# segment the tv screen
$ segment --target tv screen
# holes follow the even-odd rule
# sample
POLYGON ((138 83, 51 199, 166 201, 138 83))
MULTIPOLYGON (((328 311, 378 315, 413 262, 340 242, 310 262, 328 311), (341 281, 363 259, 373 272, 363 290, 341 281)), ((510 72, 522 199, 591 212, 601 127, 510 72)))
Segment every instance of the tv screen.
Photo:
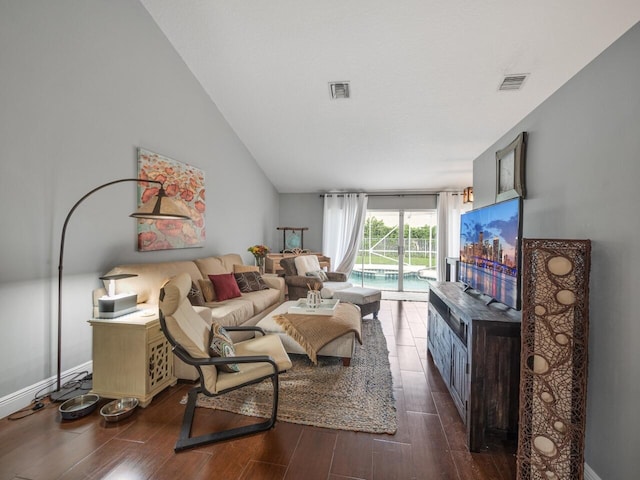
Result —
POLYGON ((520 309, 520 250, 522 201, 519 197, 467 212, 461 215, 460 237, 460 262, 458 272, 458 280, 485 295, 514 309, 520 309))

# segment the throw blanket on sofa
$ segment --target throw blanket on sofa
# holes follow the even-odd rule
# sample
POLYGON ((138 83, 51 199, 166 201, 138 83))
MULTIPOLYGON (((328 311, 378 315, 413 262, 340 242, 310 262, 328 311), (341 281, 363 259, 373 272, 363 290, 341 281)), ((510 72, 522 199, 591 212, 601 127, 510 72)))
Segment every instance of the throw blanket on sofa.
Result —
POLYGON ((317 364, 317 352, 330 342, 350 332, 354 332, 358 342, 362 345, 361 332, 361 318, 359 309, 351 304, 341 303, 337 306, 334 316, 299 314, 284 314, 278 315, 274 318, 287 334, 300 344, 314 364, 317 364))

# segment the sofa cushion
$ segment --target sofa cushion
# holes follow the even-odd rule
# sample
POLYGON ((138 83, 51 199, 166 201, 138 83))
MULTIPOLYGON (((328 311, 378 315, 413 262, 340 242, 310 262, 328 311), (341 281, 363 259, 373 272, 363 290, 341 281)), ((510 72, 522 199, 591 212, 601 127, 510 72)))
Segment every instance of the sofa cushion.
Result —
POLYGON ((209 278, 201 279, 197 282, 203 294, 206 303, 215 302, 217 299, 213 285, 213 284, 209 278))
POLYGON ((259 272, 259 266, 249 265, 235 264, 233 267, 233 272, 236 273, 255 272, 259 272))
POLYGON ((211 257, 201 258, 194 261, 201 274, 203 278, 207 278, 209 274, 210 275, 217 274, 229 273, 229 271, 225 269, 224 265, 219 257, 215 257, 211 257))
POLYGON ((239 265, 243 264, 242 257, 238 254, 233 253, 229 253, 218 257, 223 266, 226 270, 226 272, 232 273, 234 270, 234 265, 239 265))
POLYGON ((242 298, 251 302, 253 311, 252 316, 261 312, 267 309, 271 306, 280 302, 280 292, 279 290, 268 288, 270 289, 241 294, 242 298))
POLYGON ((224 273, 226 274, 209 275, 209 278, 213 284, 216 296, 218 301, 222 301, 242 296, 241 292, 236 281, 233 273, 224 273))
POLYGON ((321 270, 319 263, 318 257, 315 255, 300 255, 295 258, 295 264, 298 275, 305 276, 307 272, 311 272, 321 270))
POLYGON ((239 288, 242 293, 247 293, 256 291, 265 290, 269 288, 262 278, 260 274, 256 272, 246 272, 242 273, 234 273, 235 279, 239 288))
MULTIPOLYGON (((224 327, 217 322, 213 322, 211 326, 211 331, 209 345, 209 355, 214 358, 218 358, 235 357, 235 349, 232 341, 224 327)), ((240 371, 238 364, 231 363, 227 364, 216 365, 218 370, 231 373, 240 371)))
MULTIPOLYGON (((211 308, 209 323, 216 321, 225 326, 241 326, 254 315, 254 305, 250 300, 243 298, 235 298, 233 299, 220 302, 208 303, 206 305, 211 308)), ((244 295, 252 295, 259 292, 244 295)), ((229 332, 231 333, 233 337, 233 332, 229 332)))
POLYGON ((201 278, 205 278, 209 275, 216 274, 233 273, 234 269, 234 265, 242 265, 243 263, 242 258, 237 254, 227 254, 220 256, 214 256, 197 259, 194 262, 201 274, 201 278))

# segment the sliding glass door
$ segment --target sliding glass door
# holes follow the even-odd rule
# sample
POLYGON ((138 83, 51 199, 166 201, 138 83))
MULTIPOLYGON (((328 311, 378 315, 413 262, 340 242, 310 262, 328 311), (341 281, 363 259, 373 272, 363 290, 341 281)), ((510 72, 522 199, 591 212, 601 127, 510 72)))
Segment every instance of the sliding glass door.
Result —
POLYGON ((437 216, 435 210, 368 210, 360 250, 350 279, 354 284, 383 290, 417 292, 427 291, 427 279, 436 279, 436 255, 436 222, 437 216))

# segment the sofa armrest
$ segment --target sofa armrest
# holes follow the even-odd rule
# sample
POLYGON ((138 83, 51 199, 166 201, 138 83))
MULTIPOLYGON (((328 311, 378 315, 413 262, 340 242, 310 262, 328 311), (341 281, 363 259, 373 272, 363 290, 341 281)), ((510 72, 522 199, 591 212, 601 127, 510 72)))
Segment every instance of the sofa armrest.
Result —
POLYGON ((284 278, 274 274, 263 274, 262 277, 266 285, 271 288, 276 289, 280 291, 280 304, 285 300, 286 288, 285 282, 284 278))
POLYGON ((347 280, 347 276, 345 273, 339 272, 326 272, 329 281, 342 282, 346 282, 347 280))
POLYGON ((318 285, 320 289, 323 283, 317 278, 298 275, 292 276, 288 275, 284 277, 285 283, 289 286, 303 288, 308 289, 309 286, 318 285))

